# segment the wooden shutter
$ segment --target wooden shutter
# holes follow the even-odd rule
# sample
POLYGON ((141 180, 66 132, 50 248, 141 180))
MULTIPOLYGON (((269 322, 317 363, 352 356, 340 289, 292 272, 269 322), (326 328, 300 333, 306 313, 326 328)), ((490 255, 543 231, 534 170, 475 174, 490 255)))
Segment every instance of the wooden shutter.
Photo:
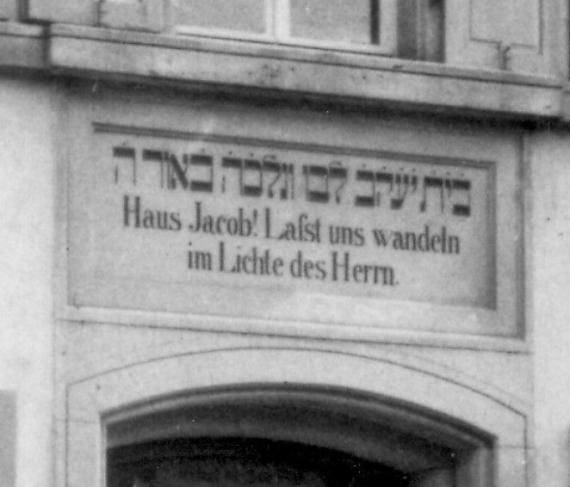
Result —
POLYGON ((547 57, 544 26, 545 22, 545 14, 548 2, 543 0, 467 0, 465 1, 446 1, 446 61, 450 64, 525 72, 544 72, 547 57))
POLYGON ((396 54, 397 42, 397 1, 393 0, 380 0, 379 3, 379 46, 387 53, 391 55, 396 54))
POLYGON ((69 23, 91 25, 96 24, 96 16, 98 0, 27 0, 27 9, 26 16, 29 20, 54 23, 69 23))
POLYGON ((445 59, 443 50, 445 35, 444 16, 444 0, 399 0, 398 7, 398 56, 403 58, 441 62, 445 59))

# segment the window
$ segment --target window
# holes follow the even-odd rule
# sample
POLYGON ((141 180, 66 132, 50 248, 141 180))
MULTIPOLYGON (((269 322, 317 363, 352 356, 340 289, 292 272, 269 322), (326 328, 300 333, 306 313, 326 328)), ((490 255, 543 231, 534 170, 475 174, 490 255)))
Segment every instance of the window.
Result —
POLYGON ((379 2, 375 0, 353 0, 349 2, 342 0, 290 0, 289 5, 290 34, 292 38, 321 41, 334 41, 342 43, 358 45, 376 45, 380 44, 379 13, 379 2))
POLYGON ((178 4, 176 23, 181 26, 180 32, 199 32, 230 36, 238 34, 255 36, 268 34, 269 21, 268 14, 268 6, 266 0, 180 0, 178 4))
POLYGON ((203 0, 178 0, 175 10, 175 28, 178 33, 243 39, 322 48, 369 52, 387 55, 396 55, 397 38, 397 0, 203 0))
POLYGON ((224 37, 309 47, 362 52, 407 58, 442 62, 444 49, 444 0, 230 0, 178 0, 175 7, 175 30, 180 34, 224 37))

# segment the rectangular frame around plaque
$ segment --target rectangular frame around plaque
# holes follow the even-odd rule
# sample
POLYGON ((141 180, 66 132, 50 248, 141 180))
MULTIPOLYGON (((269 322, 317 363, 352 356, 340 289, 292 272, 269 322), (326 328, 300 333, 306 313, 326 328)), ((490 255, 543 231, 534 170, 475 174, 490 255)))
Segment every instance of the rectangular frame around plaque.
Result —
MULTIPOLYGON (((337 146, 333 144, 249 136, 242 134, 215 133, 196 130, 177 130, 166 124, 161 127, 123 123, 131 116, 91 121, 79 111, 75 118, 82 120, 83 127, 70 152, 77 154, 79 149, 86 157, 72 166, 70 174, 69 240, 71 252, 68 262, 68 304, 72 310, 110 310, 104 314, 136 312, 141 319, 141 313, 164 314, 167 321, 176 316, 201 316, 216 320, 230 318, 249 321, 249 331, 259 321, 263 330, 274 327, 276 332, 288 334, 292 326, 301 336, 303 326, 307 326, 307 334, 314 335, 316 326, 326 334, 328 329, 344 329, 353 337, 356 332, 353 327, 375 331, 442 332, 454 335, 504 336, 514 338, 518 336, 518 280, 505 278, 503 274, 517 272, 518 246, 513 236, 520 233, 519 216, 506 225, 497 226, 496 215, 506 203, 497 206, 497 167, 503 167, 499 175, 504 185, 506 173, 519 176, 519 164, 514 157, 510 163, 474 158, 468 153, 463 157, 379 149, 367 146, 355 147, 337 146), (196 273, 192 279, 167 278, 162 282, 151 275, 141 276, 110 276, 106 271, 93 274, 90 251, 101 241, 93 236, 85 222, 93 201, 104 202, 107 198, 93 194, 85 174, 85 167, 95 168, 102 165, 97 152, 102 148, 101 137, 122 138, 126 141, 156 141, 164 151, 175 148, 182 155, 181 145, 204 144, 208 147, 237 146, 250 150, 270 149, 320 157, 324 154, 339 157, 391 160, 411 167, 423 164, 448 170, 451 166, 482 171, 486 180, 485 242, 487 265, 492 271, 485 275, 486 300, 478 304, 425 301, 403 297, 388 298, 353 292, 331 292, 330 288, 312 284, 300 289, 280 282, 268 284, 267 280, 257 284, 247 279, 242 282, 209 281, 196 273), (77 253, 78 244, 83 241, 83 248, 77 253), (506 232, 512 235, 509 240, 504 239, 506 232)), ((507 192, 511 192, 519 181, 508 182, 507 192)), ((122 266, 120 261, 116 268, 106 267, 114 272, 122 266)), ((157 237, 164 245, 168 237, 157 237)), ((152 245, 146 245, 150 257, 152 245)))

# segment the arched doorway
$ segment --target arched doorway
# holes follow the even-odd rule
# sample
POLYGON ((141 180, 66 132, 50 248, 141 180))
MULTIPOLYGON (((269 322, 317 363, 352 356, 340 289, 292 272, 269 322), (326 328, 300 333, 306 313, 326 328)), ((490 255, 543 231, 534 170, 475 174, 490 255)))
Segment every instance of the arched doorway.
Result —
POLYGON ((363 392, 338 388, 295 385, 248 384, 234 387, 207 388, 110 413, 104 419, 107 441, 106 474, 108 487, 219 487, 265 486, 300 487, 475 487, 493 485, 493 437, 472 427, 413 406, 363 392))

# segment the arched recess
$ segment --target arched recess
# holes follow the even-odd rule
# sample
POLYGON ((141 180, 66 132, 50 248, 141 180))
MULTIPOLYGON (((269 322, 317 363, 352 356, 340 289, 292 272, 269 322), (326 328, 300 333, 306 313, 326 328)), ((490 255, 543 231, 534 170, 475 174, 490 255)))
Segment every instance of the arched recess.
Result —
POLYGON ((261 439, 326 449, 385 466, 408 475, 410 487, 477 487, 499 485, 525 485, 525 417, 510 406, 472 387, 399 364, 368 357, 313 350, 234 349, 189 354, 137 364, 71 384, 67 396, 66 477, 69 485, 105 486, 106 451, 131 445, 140 445, 168 439, 261 439))
POLYGON ((245 384, 238 387, 208 388, 192 391, 103 415, 108 451, 116 457, 116 453, 134 455, 131 446, 136 445, 140 452, 131 462, 152 461, 152 449, 162 454, 169 448, 169 440, 178 445, 176 455, 180 457, 180 449, 192 449, 192 442, 186 443, 182 439, 215 439, 224 440, 219 448, 227 454, 228 446, 238 440, 270 440, 286 445, 319 447, 305 450, 307 455, 324 455, 318 451, 332 450, 401 473, 398 485, 453 487, 457 485, 463 487, 492 486, 493 447, 494 437, 450 418, 442 418, 413 406, 355 390, 291 384, 245 384))

